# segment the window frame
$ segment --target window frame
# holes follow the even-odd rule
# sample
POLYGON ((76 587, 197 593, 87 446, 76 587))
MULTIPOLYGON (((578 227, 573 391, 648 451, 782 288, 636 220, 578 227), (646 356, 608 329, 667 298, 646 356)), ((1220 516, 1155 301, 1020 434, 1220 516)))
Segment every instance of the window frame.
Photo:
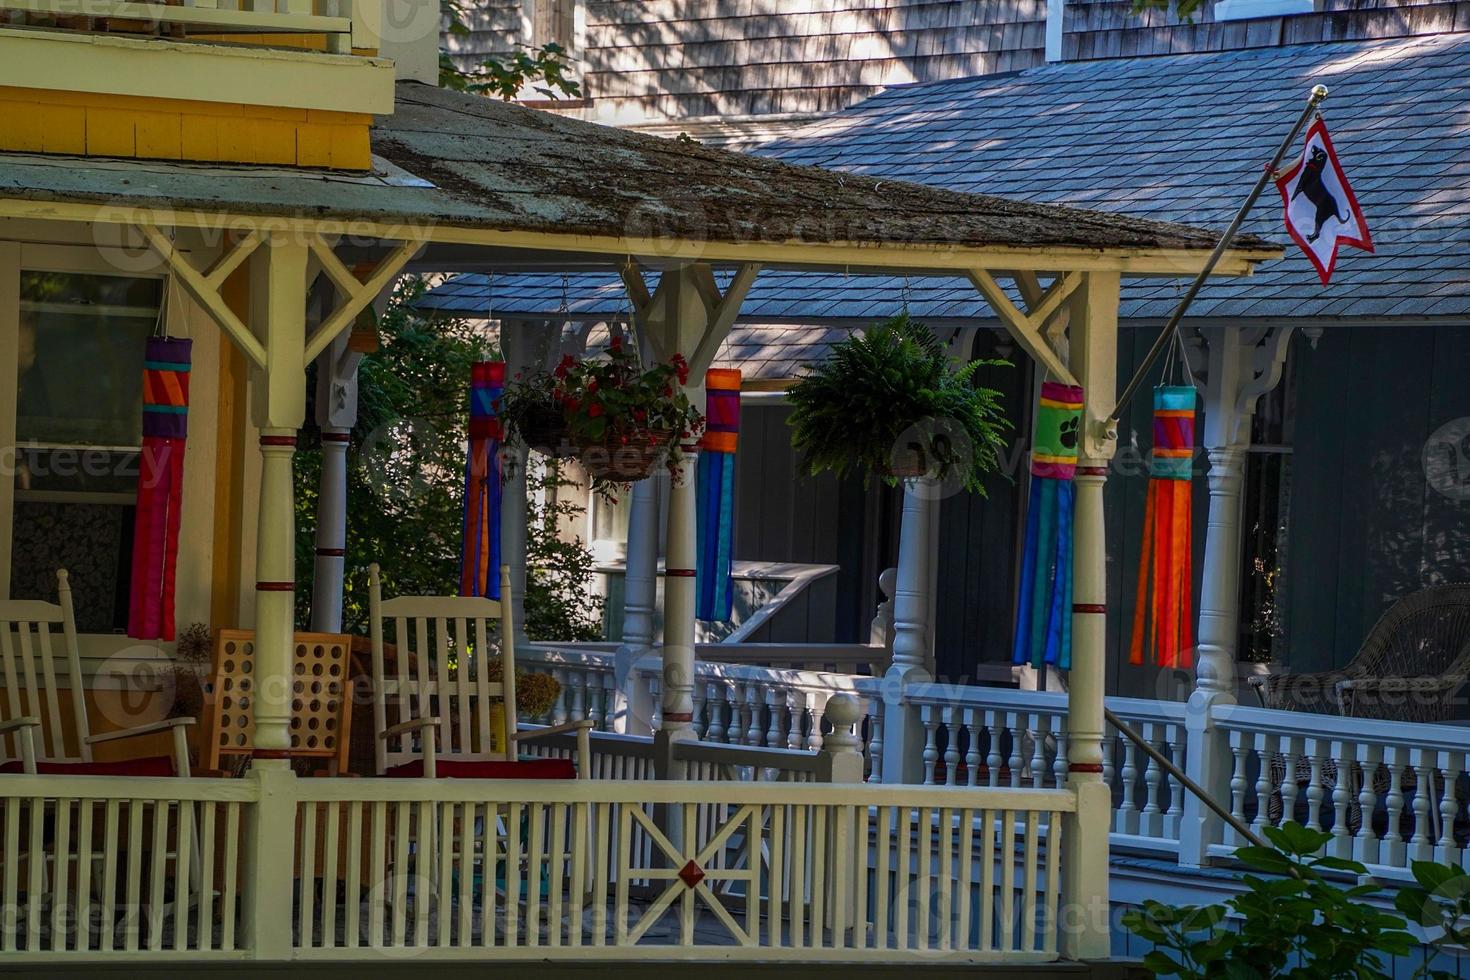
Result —
MULTIPOLYGON (((220 332, 178 284, 171 285, 165 262, 135 262, 131 268, 120 268, 95 247, 82 244, 58 244, 9 240, 0 242, 0 380, 0 453, 4 471, 0 476, 0 599, 10 598, 16 494, 14 475, 17 427, 21 280, 24 271, 153 279, 163 281, 166 329, 170 335, 191 337, 195 342, 194 367, 198 376, 191 380, 191 421, 186 484, 205 485, 212 483, 216 460, 216 410, 220 332), (199 471, 208 469, 208 483, 199 478, 199 471)), ((115 633, 81 635, 83 654, 106 656, 139 643, 115 633)), ((213 498, 189 500, 186 492, 183 518, 187 524, 213 526, 213 498)), ((180 552, 179 581, 192 577, 211 581, 212 547, 203 548, 204 565, 180 552)))

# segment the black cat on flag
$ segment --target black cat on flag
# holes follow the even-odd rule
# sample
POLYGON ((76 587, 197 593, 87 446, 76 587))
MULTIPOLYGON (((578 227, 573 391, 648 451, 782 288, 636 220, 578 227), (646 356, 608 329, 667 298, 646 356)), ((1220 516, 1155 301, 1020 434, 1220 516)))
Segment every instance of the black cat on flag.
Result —
POLYGON ((1287 231, 1313 263, 1323 284, 1328 283, 1335 266, 1339 244, 1351 245, 1371 253, 1374 249, 1367 225, 1336 155, 1323 120, 1319 117, 1308 130, 1301 158, 1292 168, 1277 178, 1276 183, 1282 195, 1287 231))

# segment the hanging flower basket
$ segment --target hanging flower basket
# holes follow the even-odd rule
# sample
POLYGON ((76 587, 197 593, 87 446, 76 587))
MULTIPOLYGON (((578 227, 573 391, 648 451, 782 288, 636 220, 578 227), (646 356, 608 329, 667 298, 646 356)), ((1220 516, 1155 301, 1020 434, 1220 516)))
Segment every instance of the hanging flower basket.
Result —
POLYGON ((666 458, 677 435, 672 429, 633 428, 620 434, 610 434, 599 441, 582 443, 578 456, 585 470, 593 480, 619 483, 630 483, 649 477, 666 458))
POLYGON ((614 338, 602 356, 579 361, 567 355, 555 369, 552 396, 565 418, 570 438, 596 492, 609 496, 648 476, 661 464, 674 471, 682 458, 678 443, 684 438, 695 438, 704 429, 704 416, 690 404, 683 386, 688 383, 689 366, 681 355, 645 368, 636 352, 625 347, 620 338, 614 338))

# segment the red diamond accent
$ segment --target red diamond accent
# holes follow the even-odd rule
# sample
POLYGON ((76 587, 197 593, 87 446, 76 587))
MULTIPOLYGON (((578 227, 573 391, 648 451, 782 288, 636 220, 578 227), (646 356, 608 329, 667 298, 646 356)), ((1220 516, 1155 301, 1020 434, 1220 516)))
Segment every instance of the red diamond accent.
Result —
POLYGON ((678 873, 679 879, 685 883, 691 889, 695 888, 706 876, 704 872, 694 860, 690 860, 678 873))

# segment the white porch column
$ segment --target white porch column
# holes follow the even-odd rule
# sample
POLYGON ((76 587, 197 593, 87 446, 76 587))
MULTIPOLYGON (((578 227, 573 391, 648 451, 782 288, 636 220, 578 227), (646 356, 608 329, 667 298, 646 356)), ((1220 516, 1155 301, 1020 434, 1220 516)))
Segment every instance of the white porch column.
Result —
POLYGON ((633 734, 642 734, 651 730, 653 708, 639 688, 630 686, 631 669, 634 663, 652 650, 655 638, 654 617, 657 593, 658 536, 658 482, 660 477, 656 474, 633 484, 629 502, 629 519, 624 584, 624 606, 622 635, 615 659, 615 678, 618 700, 614 725, 616 731, 633 734))
POLYGON ((1070 358, 1072 371, 1084 389, 1083 435, 1076 475, 1073 632, 1068 698, 1068 784, 1077 792, 1077 811, 1064 820, 1063 901, 1069 912, 1062 918, 1062 954, 1073 959, 1094 959, 1109 956, 1109 827, 1111 823, 1111 791, 1103 779, 1103 757, 1107 580, 1103 490, 1116 445, 1115 429, 1107 421, 1116 403, 1118 274, 1092 272, 1074 294, 1071 319, 1070 358))
MULTIPOLYGON (((1227 742, 1215 726, 1215 707, 1236 703, 1240 608, 1243 486, 1246 461, 1251 439, 1251 421, 1257 400, 1279 382, 1293 327, 1269 329, 1229 327, 1203 329, 1208 346, 1203 392, 1204 423, 1202 444, 1208 456, 1209 503, 1197 635, 1196 687, 1190 698, 1186 721, 1190 749, 1187 758, 1188 775, 1215 798, 1229 802, 1232 760, 1227 742)), ((1180 863, 1196 867, 1207 861, 1209 845, 1221 839, 1221 820, 1191 794, 1186 794, 1181 818, 1180 863)))
POLYGON ((305 414, 305 328, 308 247, 287 233, 277 233, 250 257, 251 329, 265 350, 265 367, 252 372, 252 409, 260 434, 262 465, 257 536, 255 758, 285 766, 284 753, 290 748, 291 668, 293 643, 295 570, 293 459, 297 436, 305 414))
POLYGON ((891 661, 882 686, 884 705, 882 781, 886 783, 923 783, 924 730, 918 708, 907 701, 908 690, 933 680, 927 665, 931 662, 929 617, 932 536, 931 530, 936 484, 929 477, 905 480, 896 582, 893 601, 894 619, 891 661))
POLYGON ((351 429, 357 419, 357 370, 362 354, 348 350, 348 335, 344 333, 335 339, 317 359, 316 417, 321 433, 322 450, 316 518, 311 627, 316 632, 336 633, 341 631, 346 527, 347 478, 347 452, 351 429))
MULTIPOLYGON (((693 686, 695 666, 696 558, 696 474, 697 440, 681 443, 681 462, 671 474, 666 536, 661 729, 670 740, 695 737, 693 726, 693 686)), ((669 290, 664 306, 665 320, 658 331, 664 342, 656 346, 663 360, 677 351, 691 359, 708 327, 708 310, 699 289, 694 265, 664 272, 659 291, 669 290)), ((702 412, 705 395, 703 367, 692 363, 683 392, 702 412)))
MULTIPOLYGON (((503 450, 509 454, 504 460, 508 473, 502 485, 500 545, 502 563, 510 568, 511 604, 517 643, 525 642, 524 598, 527 576, 526 560, 528 513, 527 482, 528 451, 523 445, 503 450)), ((555 350, 558 346, 551 334, 552 326, 541 321, 503 320, 500 329, 500 353, 506 365, 506 383, 511 384, 518 373, 540 371, 549 357, 548 350, 555 350)))

